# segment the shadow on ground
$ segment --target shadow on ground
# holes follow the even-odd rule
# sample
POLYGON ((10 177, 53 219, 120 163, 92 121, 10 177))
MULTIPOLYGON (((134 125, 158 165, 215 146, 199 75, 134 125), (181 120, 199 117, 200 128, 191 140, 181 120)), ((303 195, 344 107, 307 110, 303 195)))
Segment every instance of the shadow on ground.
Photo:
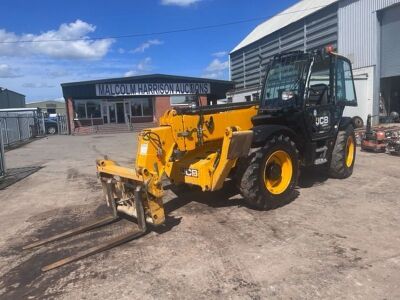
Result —
MULTIPOLYGON (((74 238, 70 238, 65 240, 52 243, 47 246, 36 248, 29 250, 22 250, 22 247, 33 241, 43 239, 72 228, 79 226, 91 218, 99 218, 109 213, 106 205, 102 205, 97 208, 94 213, 89 213, 87 205, 73 206, 67 208, 51 210, 36 216, 27 221, 38 227, 30 236, 24 236, 23 232, 20 237, 15 237, 8 243, 9 247, 0 252, 0 257, 12 259, 19 262, 18 264, 0 276, 0 299, 13 299, 54 298, 61 294, 60 290, 48 291, 58 282, 62 279, 67 284, 71 283, 79 279, 67 278, 69 274, 79 268, 81 264, 71 264, 63 267, 53 272, 42 272, 41 268, 62 258, 73 254, 83 248, 90 246, 101 238, 103 234, 101 231, 95 231, 89 234, 83 234, 74 238)), ((90 266, 93 262, 91 259, 84 262, 85 266, 90 266)), ((89 271, 89 276, 94 276, 89 271)), ((99 277, 101 274, 94 274, 99 277)))
POLYGON ((328 173, 326 167, 327 166, 320 166, 316 167, 314 166, 312 167, 305 167, 301 168, 298 182, 298 186, 301 188, 309 188, 315 186, 321 185, 329 179, 328 173))
POLYGON ((4 189, 13 184, 25 178, 38 171, 43 167, 40 166, 29 166, 31 167, 14 168, 8 169, 6 170, 6 174, 4 177, 0 178, 0 190, 4 189))

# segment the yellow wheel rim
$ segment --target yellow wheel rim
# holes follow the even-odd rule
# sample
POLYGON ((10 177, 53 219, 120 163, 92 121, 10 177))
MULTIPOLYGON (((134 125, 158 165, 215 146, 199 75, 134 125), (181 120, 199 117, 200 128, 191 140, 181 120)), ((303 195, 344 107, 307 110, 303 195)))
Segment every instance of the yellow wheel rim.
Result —
POLYGON ((352 136, 349 136, 347 140, 346 147, 346 165, 349 169, 352 165, 354 160, 355 147, 354 140, 352 136))
POLYGON ((265 166, 263 174, 264 174, 264 179, 265 185, 268 191, 272 194, 277 195, 281 194, 286 191, 286 190, 290 184, 293 174, 293 166, 292 161, 288 153, 282 150, 278 150, 271 154, 267 160, 265 166), (270 174, 273 172, 275 174, 270 174))

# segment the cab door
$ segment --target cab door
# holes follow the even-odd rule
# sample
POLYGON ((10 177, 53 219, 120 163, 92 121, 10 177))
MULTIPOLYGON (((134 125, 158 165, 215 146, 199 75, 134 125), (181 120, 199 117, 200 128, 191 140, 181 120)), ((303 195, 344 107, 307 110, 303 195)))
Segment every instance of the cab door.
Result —
POLYGON ((305 99, 304 103, 305 107, 305 123, 310 140, 314 141, 322 139, 326 139, 334 136, 334 130, 335 126, 338 122, 338 114, 336 111, 334 103, 334 98, 333 61, 332 56, 328 56, 324 58, 320 57, 315 58, 311 66, 311 72, 309 77, 305 95, 305 99))
POLYGON ((347 58, 339 56, 334 56, 333 60, 335 65, 334 72, 335 76, 334 83, 334 90, 335 102, 337 105, 342 107, 347 106, 357 106, 357 100, 354 82, 353 78, 351 62, 347 58))

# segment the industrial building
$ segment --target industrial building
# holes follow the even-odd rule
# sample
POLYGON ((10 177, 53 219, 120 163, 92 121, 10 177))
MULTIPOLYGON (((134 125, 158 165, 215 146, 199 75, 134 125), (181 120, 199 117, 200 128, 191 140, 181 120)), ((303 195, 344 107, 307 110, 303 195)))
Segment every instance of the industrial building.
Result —
POLYGON ((26 107, 29 108, 39 108, 42 112, 46 112, 48 114, 54 114, 65 115, 66 111, 65 106, 65 102, 53 100, 45 100, 43 101, 38 101, 26 103, 26 107))
POLYGON ((227 91, 233 89, 234 84, 228 81, 158 74, 147 75, 70 83, 61 84, 66 105, 66 112, 68 120, 69 132, 74 132, 76 128, 95 125, 99 126, 107 124, 128 124, 133 123, 156 122, 161 115, 168 109, 175 106, 188 105, 199 98, 201 106, 216 103, 218 99, 225 98, 227 91))
POLYGON ((0 109, 17 108, 24 108, 25 106, 25 95, 24 95, 2 87, 0 87, 0 109))
POLYGON ((260 83, 265 71, 265 63, 278 53, 297 50, 308 51, 332 45, 338 53, 347 57, 352 61, 359 107, 346 108, 345 114, 349 116, 360 116, 365 122, 368 114, 374 115, 374 123, 379 122, 379 116, 389 115, 392 111, 400 112, 400 0, 304 0, 299 2, 259 25, 230 52, 230 79, 235 82, 236 90, 228 95, 232 101, 247 101, 258 99, 260 91, 260 83))

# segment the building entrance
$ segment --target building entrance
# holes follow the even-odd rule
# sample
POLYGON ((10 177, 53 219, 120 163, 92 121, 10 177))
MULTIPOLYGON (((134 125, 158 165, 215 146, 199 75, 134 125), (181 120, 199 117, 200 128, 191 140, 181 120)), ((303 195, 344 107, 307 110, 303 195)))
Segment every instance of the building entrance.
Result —
POLYGON ((125 123, 125 119, 124 104, 123 102, 120 102, 116 103, 116 122, 119 123, 125 123))

